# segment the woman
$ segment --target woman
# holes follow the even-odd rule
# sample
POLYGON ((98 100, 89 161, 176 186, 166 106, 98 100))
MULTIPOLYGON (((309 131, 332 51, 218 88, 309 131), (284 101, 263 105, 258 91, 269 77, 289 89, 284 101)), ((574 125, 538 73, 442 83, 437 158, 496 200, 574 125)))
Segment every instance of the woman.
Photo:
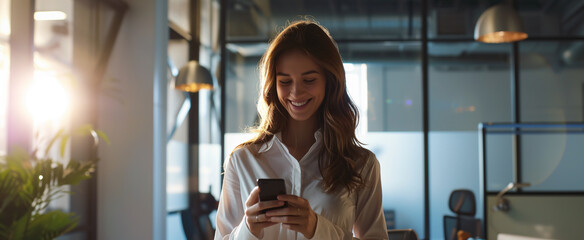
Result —
POLYGON ((353 233, 359 239, 388 239, 382 206, 379 162, 373 153, 361 147, 354 134, 359 113, 346 92, 344 67, 336 45, 326 29, 311 21, 299 21, 288 26, 274 39, 260 62, 261 88, 258 105, 261 121, 254 138, 238 146, 225 163, 224 183, 217 214, 217 227, 215 239, 353 239, 353 233), (288 195, 279 195, 277 200, 259 202, 259 190, 254 184, 258 178, 284 178, 288 195), (287 202, 286 207, 261 212, 267 209, 284 206, 287 202))

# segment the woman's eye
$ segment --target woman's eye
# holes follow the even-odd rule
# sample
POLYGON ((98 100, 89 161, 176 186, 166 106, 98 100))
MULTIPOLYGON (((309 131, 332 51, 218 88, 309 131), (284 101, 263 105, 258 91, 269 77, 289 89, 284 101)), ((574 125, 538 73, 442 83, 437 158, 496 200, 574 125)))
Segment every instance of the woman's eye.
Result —
POLYGON ((280 82, 279 80, 280 84, 285 85, 291 84, 289 83, 292 81, 288 80, 280 80, 280 82))
POLYGON ((305 82, 310 83, 314 82, 316 79, 314 78, 312 79, 305 79, 305 82))

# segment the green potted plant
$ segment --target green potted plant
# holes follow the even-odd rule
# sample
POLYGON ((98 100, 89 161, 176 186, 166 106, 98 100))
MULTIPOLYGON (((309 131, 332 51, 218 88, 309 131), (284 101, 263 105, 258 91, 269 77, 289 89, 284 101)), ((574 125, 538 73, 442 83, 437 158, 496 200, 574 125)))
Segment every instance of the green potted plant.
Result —
MULTIPOLYGON (((94 171, 97 159, 90 159, 86 161, 79 161, 71 159, 66 165, 48 156, 50 150, 55 143, 60 142, 60 156, 63 157, 70 135, 61 130, 49 141, 42 157, 38 157, 39 149, 34 149, 30 154, 21 149, 16 149, 6 156, 1 156, 0 161, 0 239, 6 240, 35 239, 53 239, 75 228, 78 220, 73 213, 67 213, 60 210, 51 210, 47 208, 51 201, 67 194, 72 194, 66 190, 66 186, 74 185, 91 177, 91 173, 94 171)), ((109 142, 106 135, 102 132, 94 129, 90 126, 85 126, 75 132, 88 134, 89 132, 97 145, 100 136, 104 141, 109 142)))

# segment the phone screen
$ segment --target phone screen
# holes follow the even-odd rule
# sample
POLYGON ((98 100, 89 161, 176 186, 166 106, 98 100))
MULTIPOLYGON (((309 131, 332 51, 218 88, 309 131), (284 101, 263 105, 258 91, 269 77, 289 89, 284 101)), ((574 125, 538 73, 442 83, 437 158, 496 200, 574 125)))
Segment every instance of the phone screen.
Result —
MULTIPOLYGON (((281 179, 258 179, 257 184, 260 189, 259 197, 260 201, 266 201, 277 200, 277 196, 282 194, 286 194, 285 180, 281 179)), ((263 214, 264 212, 268 210, 277 209, 277 208, 273 208, 271 209, 267 209, 262 211, 263 214)), ((283 206, 278 208, 287 207, 287 203, 283 206)))

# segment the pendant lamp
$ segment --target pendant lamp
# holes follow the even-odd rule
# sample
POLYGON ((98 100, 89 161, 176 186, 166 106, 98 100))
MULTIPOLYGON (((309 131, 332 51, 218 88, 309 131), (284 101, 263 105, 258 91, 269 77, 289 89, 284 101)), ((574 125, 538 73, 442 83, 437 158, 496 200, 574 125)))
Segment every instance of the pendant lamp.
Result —
POLYGON ((475 26, 474 39, 481 42, 490 43, 500 43, 520 41, 525 39, 529 36, 524 32, 521 20, 511 1, 504 1, 485 10, 478 20, 475 26))
POLYGON ((187 92, 197 92, 203 89, 213 89, 213 80, 209 70, 199 64, 198 61, 190 60, 185 66, 181 67, 175 81, 175 88, 187 92))

